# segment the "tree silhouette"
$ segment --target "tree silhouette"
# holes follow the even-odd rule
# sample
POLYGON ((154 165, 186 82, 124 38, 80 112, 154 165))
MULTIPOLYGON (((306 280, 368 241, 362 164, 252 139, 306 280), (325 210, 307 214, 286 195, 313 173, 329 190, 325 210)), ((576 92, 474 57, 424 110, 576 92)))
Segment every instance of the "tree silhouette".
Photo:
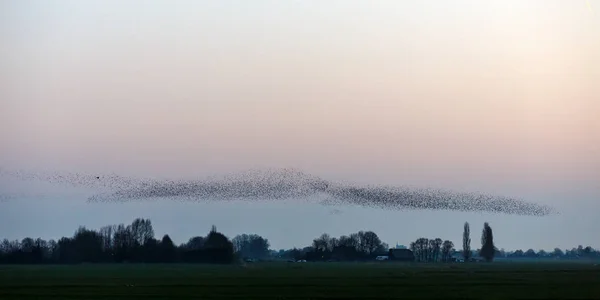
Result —
MULTIPOLYGON (((213 226, 207 236, 194 236, 178 248, 167 234, 156 241, 150 220, 136 219, 129 225, 109 225, 96 230, 79 227, 72 236, 48 241, 38 238, 26 238, 19 240, 0 240, 0 264, 42 264, 115 263, 131 262, 137 263, 235 263, 234 249, 238 257, 248 257, 268 260, 287 259, 363 261, 374 259, 376 255, 383 255, 389 252, 388 246, 372 231, 362 231, 337 238, 324 234, 314 240, 312 246, 276 251, 269 250, 269 241, 261 236, 244 234, 237 236, 231 241, 213 226)), ((525 252, 519 250, 512 252, 498 251, 494 246, 492 228, 486 223, 482 232, 482 246, 479 252, 488 261, 501 256, 513 258, 544 259, 575 259, 596 260, 600 259, 600 252, 589 246, 580 245, 564 252, 558 248, 551 252, 530 249, 525 252)), ((409 244, 416 261, 425 262, 450 261, 454 244, 448 240, 420 238, 409 244)), ((474 253, 470 245, 470 231, 469 224, 465 222, 462 254, 468 262, 474 253)))
POLYGON ((559 248, 555 248, 553 252, 552 251, 552 256, 557 257, 561 257, 565 255, 565 253, 559 248))
POLYGON ((493 261, 493 260, 495 253, 495 247, 493 241, 493 234, 492 229, 487 222, 485 224, 484 222, 484 227, 482 233, 481 241, 482 245, 480 252, 480 256, 484 258, 485 260, 489 262, 493 261))
POLYGON ((443 242, 442 247, 442 261, 444 262, 448 262, 450 259, 450 255, 454 247, 454 246, 453 242, 447 240, 443 242))
POLYGON ((258 235, 254 234, 244 234, 236 236, 232 240, 233 245, 235 253, 244 258, 255 258, 262 259, 266 258, 269 254, 269 247, 270 245, 268 240, 258 235))
POLYGON ((158 261, 160 262, 167 263, 176 261, 176 252, 177 250, 173 242, 169 236, 170 235, 164 235, 159 245, 160 252, 158 261))
POLYGON ((465 262, 469 261, 472 255, 471 253, 471 249, 470 245, 471 241, 470 234, 470 227, 468 222, 465 222, 464 226, 463 239, 463 256, 465 260, 465 262))

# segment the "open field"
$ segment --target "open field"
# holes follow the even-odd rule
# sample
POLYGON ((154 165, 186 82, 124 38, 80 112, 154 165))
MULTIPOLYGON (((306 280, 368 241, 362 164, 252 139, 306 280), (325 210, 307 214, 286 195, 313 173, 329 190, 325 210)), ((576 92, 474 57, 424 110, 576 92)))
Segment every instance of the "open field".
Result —
POLYGON ((600 298, 600 266, 581 263, 514 263, 431 265, 391 263, 256 263, 243 266, 176 265, 87 265, 65 266, 0 266, 0 299, 177 299, 185 298, 204 299, 227 298, 250 299, 298 299, 421 298, 476 298, 495 299, 518 298, 552 298, 556 299, 591 298, 600 298))

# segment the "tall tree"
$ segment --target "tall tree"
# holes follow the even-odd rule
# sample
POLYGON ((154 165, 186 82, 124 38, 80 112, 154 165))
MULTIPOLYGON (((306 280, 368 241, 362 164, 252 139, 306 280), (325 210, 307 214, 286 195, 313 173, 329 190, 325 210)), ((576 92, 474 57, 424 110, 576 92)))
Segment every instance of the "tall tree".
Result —
POLYGON ((108 225, 110 226, 105 226, 100 229, 99 233, 102 239, 102 249, 105 254, 110 255, 111 255, 114 248, 114 245, 113 234, 115 230, 116 226, 112 225, 108 225))
POLYGON ((358 233, 351 233, 349 237, 349 244, 353 244, 357 252, 362 252, 362 250, 360 244, 360 237, 358 233))
POLYGON ((471 241, 470 234, 470 227, 468 222, 465 222, 464 226, 463 239, 463 256, 466 263, 471 257, 471 249, 470 245, 471 241))
POLYGON ((486 223, 485 221, 484 226, 482 233, 481 241, 482 245, 480 252, 480 256, 484 258, 485 260, 489 262, 493 261, 494 255, 495 257, 495 247, 493 241, 493 234, 492 229, 487 222, 486 223))
POLYGON ((114 254, 114 258, 116 262, 121 262, 130 260, 132 255, 132 251, 134 247, 135 242, 131 230, 131 226, 125 227, 124 224, 119 224, 114 230, 113 234, 114 254))

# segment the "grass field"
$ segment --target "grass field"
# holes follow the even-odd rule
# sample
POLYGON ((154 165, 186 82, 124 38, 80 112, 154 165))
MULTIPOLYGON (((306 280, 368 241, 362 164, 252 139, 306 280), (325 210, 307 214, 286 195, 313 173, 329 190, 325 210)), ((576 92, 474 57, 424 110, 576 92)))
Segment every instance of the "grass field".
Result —
POLYGON ((429 265, 390 263, 256 263, 241 266, 175 265, 88 265, 66 266, 0 266, 0 299, 179 299, 183 298, 206 299, 233 298, 246 299, 354 299, 377 298, 381 299, 398 298, 470 298, 503 299, 511 298, 600 299, 600 267, 592 264, 550 263, 513 263, 429 265))

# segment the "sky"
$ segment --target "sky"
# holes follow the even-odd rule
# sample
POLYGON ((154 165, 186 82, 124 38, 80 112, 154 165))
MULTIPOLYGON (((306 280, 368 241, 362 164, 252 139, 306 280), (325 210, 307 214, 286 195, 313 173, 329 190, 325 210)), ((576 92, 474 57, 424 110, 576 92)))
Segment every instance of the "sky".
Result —
POLYGON ((396 184, 491 193, 554 206, 561 214, 544 217, 438 211, 394 211, 357 207, 325 207, 311 202, 291 201, 276 203, 190 203, 171 201, 140 201, 122 204, 88 204, 89 191, 0 177, 0 191, 12 197, 0 201, 0 238, 20 239, 26 236, 53 238, 72 234, 79 225, 95 228, 108 224, 129 223, 136 217, 152 218, 157 235, 169 233, 178 244, 195 235, 205 235, 212 224, 231 237, 239 233, 261 233, 275 249, 307 245, 324 231, 334 236, 372 229, 388 244, 407 244, 422 236, 449 239, 460 246, 463 222, 470 221, 475 242, 485 221, 491 222, 498 248, 566 249, 582 244, 600 247, 600 109, 600 0, 394 1, 258 1, 1 0, 0 9, 0 168, 63 172, 110 173, 138 177, 198 179, 250 169, 292 167, 327 179, 369 184, 396 184))

